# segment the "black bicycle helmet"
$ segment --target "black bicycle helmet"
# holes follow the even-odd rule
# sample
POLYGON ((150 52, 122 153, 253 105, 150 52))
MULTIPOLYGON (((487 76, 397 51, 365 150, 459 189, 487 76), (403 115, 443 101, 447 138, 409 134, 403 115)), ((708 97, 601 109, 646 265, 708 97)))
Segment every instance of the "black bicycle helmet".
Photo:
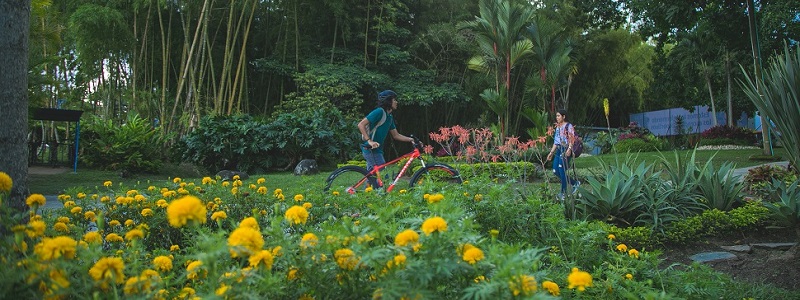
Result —
POLYGON ((394 91, 390 90, 384 90, 378 94, 378 103, 377 103, 379 107, 384 107, 391 104, 391 100, 396 98, 398 96, 397 95, 394 91))

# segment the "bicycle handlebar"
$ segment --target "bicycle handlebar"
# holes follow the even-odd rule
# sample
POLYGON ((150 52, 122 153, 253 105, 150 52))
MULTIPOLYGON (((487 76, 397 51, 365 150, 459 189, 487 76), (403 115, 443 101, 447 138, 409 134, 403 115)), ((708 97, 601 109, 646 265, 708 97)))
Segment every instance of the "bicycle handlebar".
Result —
POLYGON ((423 146, 424 146, 420 140, 415 136, 412 134, 408 136, 413 139, 412 143, 413 147, 418 149, 423 150, 423 146))

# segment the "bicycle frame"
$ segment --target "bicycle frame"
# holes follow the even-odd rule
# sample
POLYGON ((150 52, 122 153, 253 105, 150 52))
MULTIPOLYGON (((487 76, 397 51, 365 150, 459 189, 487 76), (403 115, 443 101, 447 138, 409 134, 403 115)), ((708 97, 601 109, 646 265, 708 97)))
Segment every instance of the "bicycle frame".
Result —
POLYGON ((415 146, 413 151, 409 153, 403 155, 390 161, 380 165, 374 166, 372 170, 369 170, 369 173, 357 183, 354 187, 356 188, 365 182, 369 176, 375 176, 378 182, 379 186, 383 187, 384 185, 379 172, 381 170, 388 166, 393 164, 403 159, 410 158, 404 165, 388 187, 386 189, 387 192, 391 192, 396 185, 407 170, 410 167, 414 160, 418 159, 421 163, 423 168, 426 166, 419 147, 415 146))

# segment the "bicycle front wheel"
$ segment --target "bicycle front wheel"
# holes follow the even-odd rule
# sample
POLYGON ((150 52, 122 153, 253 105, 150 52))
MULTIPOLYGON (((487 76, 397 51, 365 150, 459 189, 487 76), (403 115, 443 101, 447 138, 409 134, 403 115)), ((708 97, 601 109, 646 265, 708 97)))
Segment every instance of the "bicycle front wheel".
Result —
POLYGON ((410 181, 410 186, 414 186, 432 182, 434 183, 461 184, 463 181, 458 171, 452 167, 444 164, 431 164, 415 172, 410 181))
POLYGON ((364 168, 357 166, 344 166, 333 171, 326 180, 324 191, 329 192, 337 192, 341 194, 353 194, 365 190, 367 186, 372 186, 374 189, 377 185, 376 179, 372 176, 366 176, 369 172, 364 168))

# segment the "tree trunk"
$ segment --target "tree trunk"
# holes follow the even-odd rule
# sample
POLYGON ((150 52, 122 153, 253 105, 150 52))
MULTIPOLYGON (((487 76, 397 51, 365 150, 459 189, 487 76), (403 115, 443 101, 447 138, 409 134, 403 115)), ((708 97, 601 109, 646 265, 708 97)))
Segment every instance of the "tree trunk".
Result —
MULTIPOLYGON (((27 163, 28 153, 27 139, 28 123, 28 52, 30 1, 22 0, 2 0, 0 4, 0 70, 0 100, 0 150, 0 171, 9 175, 13 181, 9 196, 1 205, 7 205, 21 212, 27 209, 24 201, 29 192, 27 186, 28 167, 27 163)), ((8 228, 0 228, 0 234, 8 233, 8 228)))

